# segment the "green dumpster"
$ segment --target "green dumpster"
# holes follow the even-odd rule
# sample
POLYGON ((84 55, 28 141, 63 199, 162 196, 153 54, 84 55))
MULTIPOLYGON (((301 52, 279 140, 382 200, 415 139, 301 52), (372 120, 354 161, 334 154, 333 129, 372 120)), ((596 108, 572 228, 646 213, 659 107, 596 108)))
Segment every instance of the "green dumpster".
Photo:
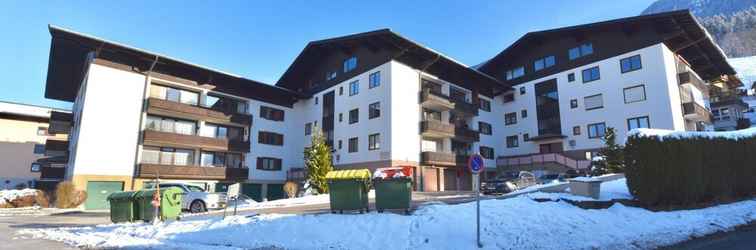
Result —
MULTIPOLYGON (((160 189, 161 196, 159 214, 161 220, 174 219, 179 219, 181 211, 182 191, 178 188, 168 188, 164 189, 160 189)), ((153 220, 155 216, 155 209, 152 204, 153 197, 157 189, 146 189, 138 192, 134 196, 136 212, 135 220, 142 220, 146 222, 149 222, 153 220)))
POLYGON ((368 194, 370 182, 370 172, 366 169, 362 169, 358 170, 350 170, 332 171, 327 174, 326 177, 329 187, 330 208, 333 213, 338 212, 343 213, 344 210, 358 210, 361 212, 369 212, 368 194))
POLYGON ((375 206, 379 213, 381 213, 386 209, 402 209, 407 215, 409 213, 412 197, 412 184, 411 179, 402 177, 403 178, 377 178, 372 181, 375 189, 375 206))
POLYGON ((113 223, 128 222, 133 222, 135 219, 135 211, 134 196, 136 192, 113 192, 106 198, 110 205, 110 218, 113 223))

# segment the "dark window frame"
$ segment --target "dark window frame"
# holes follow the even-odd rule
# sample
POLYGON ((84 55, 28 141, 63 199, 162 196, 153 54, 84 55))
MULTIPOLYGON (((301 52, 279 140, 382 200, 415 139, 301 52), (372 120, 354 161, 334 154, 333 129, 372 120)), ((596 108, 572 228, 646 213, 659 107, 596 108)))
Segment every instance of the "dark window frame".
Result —
POLYGON ((370 73, 369 76, 369 89, 372 89, 381 85, 381 71, 375 71, 377 72, 370 73), (377 78, 377 82, 376 80, 377 78))
POLYGON ((601 79, 600 67, 598 65, 593 67, 592 67, 582 70, 581 73, 582 82, 585 83, 587 83, 599 80, 601 79), (593 74, 592 73, 594 69, 598 72, 596 78, 593 78, 593 74), (587 80, 586 79, 586 72, 587 72, 590 71, 589 75, 591 78, 587 80))
POLYGON ((283 146, 284 144, 284 135, 282 134, 277 133, 268 131, 264 131, 260 130, 262 131, 258 131, 258 144, 270 145, 275 146, 283 146))
POLYGON ((479 109, 484 111, 489 112, 491 111, 491 102, 482 98, 478 98, 479 102, 479 109))
POLYGON ((488 123, 480 121, 478 123, 478 127, 479 133, 486 135, 492 135, 492 125, 488 123), (484 129, 485 128, 487 129, 484 129))
POLYGON ((285 119, 285 111, 283 110, 267 106, 261 105, 260 108, 259 112, 259 116, 264 119, 272 121, 284 121, 285 119))
POLYGON ((642 60, 640 54, 639 54, 628 57, 620 59, 620 63, 621 73, 626 73, 634 71, 641 70, 642 68, 642 60), (637 60, 638 64, 637 67, 634 67, 633 60, 635 58, 639 59, 637 60), (629 67, 631 68, 625 69, 624 64, 624 63, 625 61, 629 62, 629 67))
POLYGON ((623 89, 623 100, 625 104, 629 104, 633 103, 642 102, 647 100, 647 93, 645 88, 645 84, 640 84, 638 85, 632 86, 624 88, 623 89), (643 98, 644 99, 635 101, 629 102, 627 100, 626 91, 630 89, 637 88, 637 87, 641 87, 643 90, 643 98))
POLYGON ((343 61, 343 72, 345 73, 350 72, 354 70, 358 67, 358 61, 357 56, 351 56, 349 57, 343 61))
POLYGON ((280 158, 268 157, 257 157, 256 169, 266 171, 281 171, 282 169, 282 159, 280 158), (266 161, 270 162, 273 166, 272 168, 265 167, 265 163, 266 161))
POLYGON ((305 136, 311 135, 312 131, 312 123, 309 122, 305 124, 305 136))
POLYGON ((359 122, 359 108, 356 108, 349 111, 348 122, 348 124, 354 124, 359 122), (353 115, 354 113, 354 117, 353 115))
POLYGON ((354 96, 358 94, 359 94, 359 80, 354 80, 349 83, 349 96, 354 96))
POLYGON ((528 117, 528 114, 527 109, 524 109, 520 111, 521 118, 523 119, 528 117))
POLYGON ((569 72, 567 76, 568 82, 572 82, 575 81, 575 76, 574 72, 571 72, 570 74, 569 72))
POLYGON ((517 112, 512 112, 508 113, 505 113, 505 125, 512 125, 517 124, 517 112))
POLYGON ((519 147, 519 136, 517 135, 512 135, 510 136, 506 136, 505 139, 505 143, 507 148, 515 148, 519 147))
POLYGON ((479 151, 482 158, 487 159, 494 159, 495 157, 495 153, 493 148, 491 147, 483 146, 479 146, 479 151))
POLYGON ((629 118, 627 119, 626 123, 628 131, 631 130, 631 125, 630 127, 631 121, 636 120, 638 125, 638 128, 650 128, 650 117, 647 115, 643 116, 641 116, 629 118), (640 124, 640 119, 642 119, 645 118, 646 122, 646 127, 641 127, 640 124))
POLYGON ((596 109, 600 109, 604 108, 604 105, 603 94, 597 94, 593 95, 584 97, 584 101, 585 111, 596 110, 596 109), (596 96, 601 96, 601 106, 588 108, 588 107, 585 103, 587 102, 585 101, 587 98, 598 97, 596 96))
POLYGON ((348 139, 348 153, 354 153, 359 152, 359 141, 358 137, 353 137, 348 139))
POLYGON ((606 123, 604 122, 601 122, 597 123, 587 124, 588 138, 590 139, 594 139, 603 138, 606 132, 606 123), (599 133, 598 129, 596 129, 596 133, 595 135, 591 135, 591 127, 595 127, 597 126, 600 125, 603 127, 603 131, 599 133))
POLYGON ((579 107, 578 99, 571 99, 570 102, 570 107, 571 109, 575 109, 579 107))
POLYGON ((573 126, 573 135, 576 136, 581 135, 581 126, 573 126))
POLYGON ((368 137, 368 150, 371 151, 380 149, 381 145, 380 138, 380 133, 373 133, 375 134, 370 134, 368 137))
POLYGON ((380 102, 376 102, 369 104, 369 120, 372 119, 378 118, 382 115, 381 114, 380 102), (377 106, 377 108, 374 107, 377 106))

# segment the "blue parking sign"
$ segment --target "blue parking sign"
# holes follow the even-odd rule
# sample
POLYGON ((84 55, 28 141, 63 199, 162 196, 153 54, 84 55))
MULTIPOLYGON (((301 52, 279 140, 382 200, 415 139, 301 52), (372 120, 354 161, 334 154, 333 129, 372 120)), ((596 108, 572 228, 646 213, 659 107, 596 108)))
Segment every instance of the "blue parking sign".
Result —
POLYGON ((472 155, 471 155, 468 161, 468 166, 469 170, 473 173, 479 173, 484 167, 484 162, 482 158, 479 154, 474 154, 472 155))

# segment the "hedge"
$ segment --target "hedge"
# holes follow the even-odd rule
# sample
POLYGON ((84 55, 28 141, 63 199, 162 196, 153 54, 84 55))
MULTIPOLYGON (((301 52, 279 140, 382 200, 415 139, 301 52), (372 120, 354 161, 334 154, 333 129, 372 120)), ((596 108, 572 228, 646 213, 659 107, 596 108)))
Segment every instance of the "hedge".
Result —
POLYGON ((627 184, 633 196, 646 206, 687 206, 705 203, 726 201, 756 195, 756 128, 732 132, 670 132, 657 130, 641 129, 630 132, 624 149, 627 184))

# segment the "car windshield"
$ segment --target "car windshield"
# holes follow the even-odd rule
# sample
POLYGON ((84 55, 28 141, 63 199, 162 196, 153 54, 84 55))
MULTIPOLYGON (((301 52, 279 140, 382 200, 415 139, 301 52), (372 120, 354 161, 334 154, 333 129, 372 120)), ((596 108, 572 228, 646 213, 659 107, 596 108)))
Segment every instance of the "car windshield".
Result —
POLYGON ((205 190, 197 186, 187 186, 188 189, 193 192, 204 192, 205 190))

